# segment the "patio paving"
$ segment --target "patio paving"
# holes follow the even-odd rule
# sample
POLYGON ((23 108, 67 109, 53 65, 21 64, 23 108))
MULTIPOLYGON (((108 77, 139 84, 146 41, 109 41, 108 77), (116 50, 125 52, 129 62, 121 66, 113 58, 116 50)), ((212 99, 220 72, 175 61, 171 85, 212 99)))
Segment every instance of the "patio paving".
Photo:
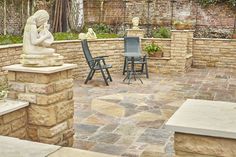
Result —
POLYGON ((83 84, 84 80, 76 81, 74 89, 75 109, 75 140, 74 147, 87 150, 104 153, 128 157, 150 157, 155 156, 162 157, 169 157, 173 156, 173 133, 165 129, 164 124, 170 117, 181 105, 187 98, 221 101, 236 102, 236 70, 228 69, 191 69, 191 71, 182 75, 171 75, 151 74, 150 79, 143 78, 144 85, 137 81, 129 85, 122 83, 124 76, 118 74, 113 77, 114 82, 110 83, 110 86, 105 86, 101 78, 90 81, 87 85, 83 84))

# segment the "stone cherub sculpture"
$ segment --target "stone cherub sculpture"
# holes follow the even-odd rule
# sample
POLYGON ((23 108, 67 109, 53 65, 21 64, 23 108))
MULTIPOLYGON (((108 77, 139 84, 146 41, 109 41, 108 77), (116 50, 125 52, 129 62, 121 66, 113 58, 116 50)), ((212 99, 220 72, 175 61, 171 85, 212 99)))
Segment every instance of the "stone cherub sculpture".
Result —
POLYGON ((133 25, 132 29, 139 29, 139 17, 134 17, 132 20, 133 25))
POLYGON ((80 33, 79 35, 79 39, 83 40, 84 39, 97 39, 96 33, 94 32, 92 28, 88 28, 88 32, 86 34, 84 33, 80 33))
POLYGON ((54 39, 53 35, 49 32, 49 24, 48 26, 49 14, 44 10, 38 10, 38 11, 33 14, 35 15, 33 15, 27 19, 27 22, 25 26, 23 40, 23 53, 21 56, 22 59, 21 62, 24 66, 34 66, 38 67, 47 66, 55 66, 62 65, 63 63, 63 56, 60 55, 55 53, 55 49, 49 47, 53 43, 54 39))

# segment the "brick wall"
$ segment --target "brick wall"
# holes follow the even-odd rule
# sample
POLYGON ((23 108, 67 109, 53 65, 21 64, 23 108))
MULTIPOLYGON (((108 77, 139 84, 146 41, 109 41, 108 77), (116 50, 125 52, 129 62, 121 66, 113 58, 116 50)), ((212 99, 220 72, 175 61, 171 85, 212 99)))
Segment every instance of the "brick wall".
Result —
POLYGON ((27 123, 27 117, 26 108, 22 108, 22 109, 14 111, 15 112, 8 113, 1 116, 0 117, 0 135, 7 136, 9 136, 24 139, 27 137, 26 129, 27 123))
POLYGON ((215 67, 232 68, 236 68, 236 51, 235 53, 236 45, 236 40, 224 39, 197 39, 195 38, 193 43, 193 65, 197 67, 215 67))

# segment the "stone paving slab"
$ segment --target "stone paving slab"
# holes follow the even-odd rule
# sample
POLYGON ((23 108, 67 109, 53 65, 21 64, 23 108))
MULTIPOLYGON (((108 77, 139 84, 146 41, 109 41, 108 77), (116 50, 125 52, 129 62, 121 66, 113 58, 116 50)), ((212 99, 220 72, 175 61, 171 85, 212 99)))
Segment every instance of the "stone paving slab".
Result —
POLYGON ((77 149, 62 147, 64 148, 59 149, 57 152, 53 153, 47 157, 119 157, 117 156, 110 155, 99 153, 88 151, 86 151, 77 149))
POLYGON ((236 70, 230 69, 211 68, 207 69, 191 69, 190 72, 183 74, 170 75, 154 74, 150 73, 149 80, 142 76, 143 84, 138 81, 134 81, 129 85, 122 82, 124 77, 120 74, 112 76, 114 81, 105 87, 102 77, 98 76, 85 85, 83 80, 75 81, 74 95, 75 101, 75 130, 76 134, 74 147, 77 148, 109 154, 114 154, 126 157, 172 157, 174 152, 173 149, 173 133, 168 133, 165 127, 165 123, 187 99, 199 99, 221 101, 236 102, 236 70), (106 140, 101 140, 101 137, 105 137, 106 140), (109 140, 107 140, 108 137, 113 137, 109 140))
POLYGON ((62 147, 59 146, 51 145, 34 142, 23 140, 18 139, 16 138, 0 136, 0 156, 3 157, 45 157, 50 154, 56 151, 62 147))

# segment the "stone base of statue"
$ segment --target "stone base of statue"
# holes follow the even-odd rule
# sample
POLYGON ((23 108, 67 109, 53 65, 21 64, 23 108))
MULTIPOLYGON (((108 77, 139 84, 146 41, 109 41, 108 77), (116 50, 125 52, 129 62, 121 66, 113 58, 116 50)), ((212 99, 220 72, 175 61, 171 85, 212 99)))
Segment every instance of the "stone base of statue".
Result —
POLYGON ((125 30, 127 31, 127 36, 132 36, 130 37, 134 36, 132 37, 138 37, 143 38, 145 33, 145 30, 143 29, 129 29, 125 30))
POLYGON ((38 55, 26 54, 22 54, 21 57, 21 61, 20 61, 23 66, 32 67, 42 67, 55 66, 59 66, 64 64, 63 59, 64 57, 59 54, 53 53, 55 54, 47 55, 38 55))

